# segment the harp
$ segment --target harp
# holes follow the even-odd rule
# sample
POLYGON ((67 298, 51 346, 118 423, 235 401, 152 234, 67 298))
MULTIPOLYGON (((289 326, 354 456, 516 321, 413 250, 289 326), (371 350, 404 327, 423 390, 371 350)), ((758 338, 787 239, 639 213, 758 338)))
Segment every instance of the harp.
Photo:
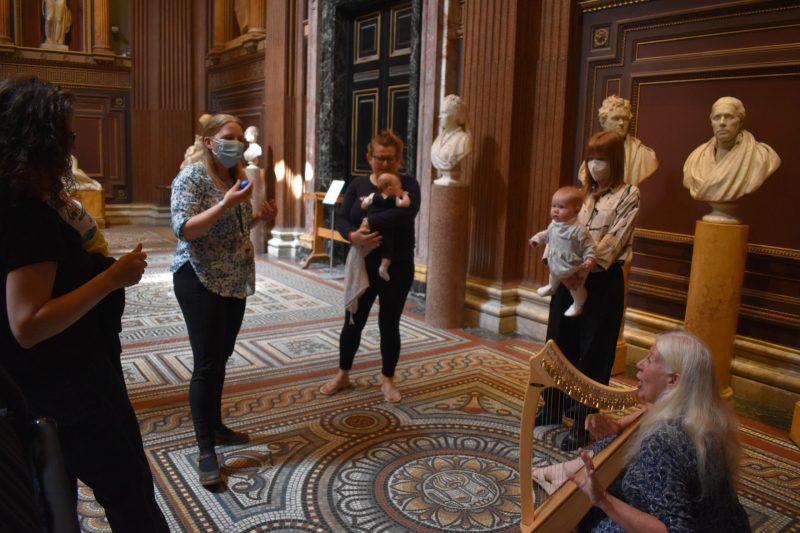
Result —
MULTIPOLYGON (((573 530, 591 506, 589 500, 574 483, 566 482, 537 508, 534 502, 532 471, 535 416, 540 397, 544 389, 550 387, 558 388, 579 403, 600 409, 617 411, 631 408, 639 403, 634 389, 622 389, 601 384, 592 380, 583 374, 568 361, 551 339, 540 351, 529 359, 529 378, 524 400, 520 431, 519 469, 521 492, 521 520, 520 527, 522 532, 561 532, 573 530)), ((597 478, 606 488, 622 470, 630 436, 638 426, 638 420, 628 426, 604 449, 593 457, 597 478)))

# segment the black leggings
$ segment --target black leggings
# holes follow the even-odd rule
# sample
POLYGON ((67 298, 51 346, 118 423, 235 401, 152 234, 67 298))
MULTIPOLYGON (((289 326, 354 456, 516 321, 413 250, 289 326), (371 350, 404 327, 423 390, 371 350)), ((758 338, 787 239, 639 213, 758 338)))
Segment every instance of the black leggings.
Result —
POLYGON ((355 355, 359 347, 363 330, 376 297, 380 298, 379 318, 380 344, 382 363, 382 375, 393 378, 401 350, 400 327, 400 320, 408 293, 413 282, 414 274, 414 266, 413 259, 396 259, 392 261, 389 270, 390 281, 384 281, 378 274, 381 257, 376 249, 365 258, 366 269, 369 277, 369 287, 359 299, 357 311, 353 316, 346 311, 344 324, 340 336, 340 369, 349 371, 352 367, 355 355))
MULTIPOLYGON (((608 384, 616 352, 616 347, 624 311, 624 278, 621 266, 615 262, 605 271, 590 273, 585 284, 588 296, 582 315, 575 317, 565 317, 564 312, 572 303, 572 298, 567 288, 561 283, 552 297, 549 312, 547 339, 554 339, 567 359, 583 373, 592 379, 604 384, 608 384)), ((570 405, 555 389, 545 390, 544 397, 546 404, 557 404, 555 413, 561 411, 560 407, 570 405)), ((581 406, 576 415, 576 422, 583 428, 583 421, 590 410, 581 406)))
POLYGON ((193 356, 194 367, 189 389, 189 401, 200 454, 214 453, 214 431, 222 427, 221 410, 221 400, 227 362, 233 351, 243 318, 246 299, 219 296, 206 289, 197 277, 191 265, 187 261, 173 276, 175 294, 184 315, 193 356))

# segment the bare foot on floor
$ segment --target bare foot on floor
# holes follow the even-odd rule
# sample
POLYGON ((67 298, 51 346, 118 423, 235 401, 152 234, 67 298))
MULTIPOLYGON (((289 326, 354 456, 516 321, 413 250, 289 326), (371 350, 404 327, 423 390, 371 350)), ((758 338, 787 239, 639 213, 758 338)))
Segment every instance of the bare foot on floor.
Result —
POLYGON ((395 404, 400 402, 402 399, 402 395, 395 385, 392 379, 384 378, 381 388, 386 402, 395 404))
POLYGON ((348 375, 340 372, 333 378, 326 382, 319 388, 319 392, 323 395, 329 396, 353 387, 348 375))

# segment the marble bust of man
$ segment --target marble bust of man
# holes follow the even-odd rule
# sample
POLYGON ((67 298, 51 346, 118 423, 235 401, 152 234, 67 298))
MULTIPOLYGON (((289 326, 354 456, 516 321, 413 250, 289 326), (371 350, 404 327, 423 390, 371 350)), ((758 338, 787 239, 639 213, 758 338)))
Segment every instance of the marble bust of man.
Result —
MULTIPOLYGON (((625 159, 624 182, 638 186, 658 169, 658 162, 655 152, 650 148, 646 146, 637 138, 629 134, 629 128, 632 116, 630 101, 614 94, 604 99, 598 112, 599 122, 603 130, 616 132, 624 138, 625 159)), ((584 182, 587 175, 587 170, 584 161, 579 170, 579 179, 584 182)))
POLYGON ((745 107, 739 99, 732 97, 722 97, 713 104, 710 116, 714 136, 707 142, 697 147, 689 156, 685 162, 683 183, 694 199, 716 203, 736 202, 740 198, 757 190, 764 182, 780 165, 781 159, 769 145, 757 142, 752 134, 742 128, 745 117, 745 107))
POLYGON ((262 147, 257 143, 258 133, 258 129, 254 126, 250 126, 244 131, 245 140, 249 143, 247 149, 244 151, 243 156, 248 163, 249 168, 257 167, 258 159, 262 154, 262 147))
POLYGON ((440 132, 431 147, 431 160, 434 167, 439 171, 440 179, 454 179, 459 172, 460 161, 470 152, 472 147, 471 136, 468 126, 467 107, 459 96, 451 94, 444 99, 439 118, 440 122, 440 132))

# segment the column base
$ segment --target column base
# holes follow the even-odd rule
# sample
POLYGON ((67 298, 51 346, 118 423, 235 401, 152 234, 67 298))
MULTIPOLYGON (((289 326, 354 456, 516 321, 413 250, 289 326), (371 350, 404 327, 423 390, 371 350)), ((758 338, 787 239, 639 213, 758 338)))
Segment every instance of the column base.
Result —
POLYGON ((304 228, 282 228, 276 227, 271 230, 271 237, 267 244, 267 252, 270 256, 281 257, 289 257, 294 258, 298 249, 301 245, 300 236, 304 234, 304 228))

